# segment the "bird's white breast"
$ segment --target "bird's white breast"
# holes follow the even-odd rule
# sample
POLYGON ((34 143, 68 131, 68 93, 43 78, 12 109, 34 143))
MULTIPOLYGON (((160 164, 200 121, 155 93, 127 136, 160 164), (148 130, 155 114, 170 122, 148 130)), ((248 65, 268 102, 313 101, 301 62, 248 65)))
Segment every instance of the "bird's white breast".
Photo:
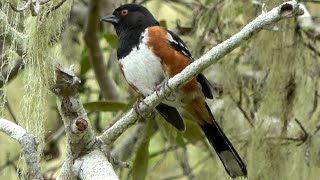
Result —
POLYGON ((154 54, 151 48, 144 44, 148 41, 148 34, 147 30, 141 35, 143 36, 142 43, 140 43, 139 47, 134 47, 130 54, 123 58, 119 60, 119 62, 122 68, 123 73, 128 83, 136 87, 139 92, 145 96, 147 96, 153 93, 157 85, 164 79, 166 75, 162 68, 161 59, 154 54))

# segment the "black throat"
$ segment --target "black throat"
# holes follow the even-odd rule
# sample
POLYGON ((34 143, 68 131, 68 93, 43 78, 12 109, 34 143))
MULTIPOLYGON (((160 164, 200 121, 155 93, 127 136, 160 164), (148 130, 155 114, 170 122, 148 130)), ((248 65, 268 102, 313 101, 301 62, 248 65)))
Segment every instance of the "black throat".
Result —
POLYGON ((140 43, 142 38, 140 38, 142 33, 144 32, 145 28, 136 28, 138 29, 133 29, 129 30, 119 33, 118 38, 118 44, 117 55, 119 60, 126 56, 131 52, 133 48, 138 47, 140 43))

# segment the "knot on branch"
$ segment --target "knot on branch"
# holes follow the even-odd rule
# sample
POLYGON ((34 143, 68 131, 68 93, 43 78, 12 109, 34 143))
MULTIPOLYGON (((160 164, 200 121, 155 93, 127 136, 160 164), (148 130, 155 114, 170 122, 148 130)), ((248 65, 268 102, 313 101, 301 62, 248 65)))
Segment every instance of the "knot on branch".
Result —
POLYGON ((88 123, 86 119, 82 118, 77 118, 75 122, 75 125, 77 129, 77 131, 80 131, 81 132, 87 129, 88 125, 88 123))
POLYGON ((36 137, 37 136, 35 136, 31 133, 30 132, 26 132, 19 140, 20 143, 21 141, 21 144, 31 145, 38 146, 40 143, 39 139, 38 141, 36 137))
POLYGON ((304 13, 303 9, 301 8, 297 2, 293 2, 291 3, 285 3, 282 5, 281 5, 279 14, 280 14, 281 17, 285 18, 289 18, 291 17, 303 15, 304 13))

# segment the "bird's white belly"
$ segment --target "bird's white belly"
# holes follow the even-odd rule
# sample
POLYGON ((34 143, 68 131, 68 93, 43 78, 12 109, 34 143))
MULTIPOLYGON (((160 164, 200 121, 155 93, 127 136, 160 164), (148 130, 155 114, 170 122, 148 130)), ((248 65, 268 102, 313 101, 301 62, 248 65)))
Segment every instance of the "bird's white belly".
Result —
POLYGON ((162 82, 166 75, 162 68, 161 61, 159 57, 155 56, 151 49, 144 44, 140 44, 139 48, 134 47, 130 54, 123 58, 119 60, 120 65, 122 68, 123 73, 128 83, 135 87, 139 92, 145 96, 152 94, 155 90, 156 86, 162 82))

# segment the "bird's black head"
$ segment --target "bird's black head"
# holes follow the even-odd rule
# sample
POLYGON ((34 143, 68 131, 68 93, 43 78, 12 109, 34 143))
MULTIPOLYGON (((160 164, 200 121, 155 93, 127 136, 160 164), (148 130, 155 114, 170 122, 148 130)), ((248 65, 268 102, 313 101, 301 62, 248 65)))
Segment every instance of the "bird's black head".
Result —
POLYGON ((115 28, 118 35, 120 37, 121 33, 131 31, 131 30, 136 31, 143 30, 148 27, 153 26, 160 25, 157 21, 149 11, 149 10, 142 6, 137 4, 125 4, 115 9, 112 15, 106 16, 100 20, 105 21, 113 24, 115 28))

